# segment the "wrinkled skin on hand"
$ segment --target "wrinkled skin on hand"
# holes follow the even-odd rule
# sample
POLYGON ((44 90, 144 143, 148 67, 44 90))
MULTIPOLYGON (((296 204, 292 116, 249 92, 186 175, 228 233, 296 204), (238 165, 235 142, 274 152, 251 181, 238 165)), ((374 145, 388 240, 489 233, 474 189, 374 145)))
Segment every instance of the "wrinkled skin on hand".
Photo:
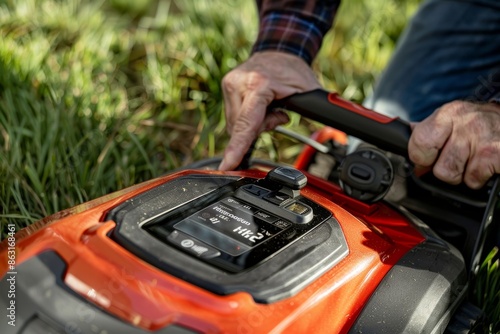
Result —
POLYGON ((219 170, 231 170, 236 168, 251 145, 261 132, 272 129, 281 124, 288 122, 288 117, 285 113, 279 112, 266 113, 266 108, 273 100, 283 98, 296 93, 312 90, 321 87, 309 65, 298 56, 276 51, 262 51, 254 54, 245 62, 227 74, 222 81, 222 85, 224 96, 227 129, 231 137, 225 150, 223 160, 219 166, 219 170))
POLYGON ((413 129, 408 148, 410 159, 420 168, 432 168, 434 175, 443 181, 453 184, 459 184, 463 182, 471 188, 476 189, 480 188, 495 174, 500 173, 500 105, 489 103, 473 103, 461 101, 455 101, 444 105, 427 118, 421 122, 411 124, 413 129))

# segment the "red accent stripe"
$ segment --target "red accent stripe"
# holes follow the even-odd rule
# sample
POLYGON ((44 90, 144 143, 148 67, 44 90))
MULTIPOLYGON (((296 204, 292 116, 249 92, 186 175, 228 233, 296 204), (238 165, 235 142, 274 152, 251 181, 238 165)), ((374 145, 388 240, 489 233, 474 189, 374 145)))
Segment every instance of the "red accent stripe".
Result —
POLYGON ((387 116, 366 108, 360 105, 344 99, 340 97, 337 93, 328 93, 328 101, 333 104, 336 105, 360 115, 373 120, 379 123, 387 124, 398 118, 391 118, 387 116))

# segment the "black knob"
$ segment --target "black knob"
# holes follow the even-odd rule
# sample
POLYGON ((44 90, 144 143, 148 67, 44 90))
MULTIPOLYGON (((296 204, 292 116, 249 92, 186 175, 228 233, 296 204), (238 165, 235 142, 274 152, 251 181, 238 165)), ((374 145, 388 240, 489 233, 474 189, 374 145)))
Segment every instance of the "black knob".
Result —
POLYGON ((382 151, 372 148, 363 148, 347 156, 343 161, 339 168, 340 172, 340 184, 343 190, 350 196, 366 202, 374 202, 383 198, 392 184, 394 177, 392 164, 382 151))
POLYGON ((307 177, 300 171, 291 167, 287 167, 282 166, 272 169, 274 170, 269 171, 266 178, 271 181, 276 182, 291 189, 296 190, 302 189, 307 183, 307 177))

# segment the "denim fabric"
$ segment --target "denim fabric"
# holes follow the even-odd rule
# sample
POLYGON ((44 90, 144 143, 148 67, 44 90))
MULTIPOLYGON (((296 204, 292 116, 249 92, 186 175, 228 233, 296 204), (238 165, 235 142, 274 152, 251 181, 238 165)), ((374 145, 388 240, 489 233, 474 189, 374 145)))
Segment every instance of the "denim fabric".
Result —
POLYGON ((443 104, 457 99, 480 100, 487 100, 500 92, 500 0, 428 0, 423 3, 409 24, 399 41, 394 54, 386 69, 377 82, 373 94, 364 102, 365 106, 385 114, 415 121, 424 119, 443 104))

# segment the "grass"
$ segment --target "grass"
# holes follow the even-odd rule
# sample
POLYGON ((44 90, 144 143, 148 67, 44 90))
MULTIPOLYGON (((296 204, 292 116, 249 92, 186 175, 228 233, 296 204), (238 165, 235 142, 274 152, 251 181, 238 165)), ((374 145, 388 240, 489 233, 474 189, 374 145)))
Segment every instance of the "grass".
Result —
POLYGON ((490 333, 500 333, 500 265, 499 250, 496 246, 487 256, 481 266, 478 273, 473 294, 472 295, 472 299, 476 305, 481 305, 483 309, 489 318, 490 324, 486 331, 490 333))
MULTIPOLYGON (((0 221, 2 232, 10 222, 21 228, 47 215, 168 172, 173 169, 199 159, 220 154, 227 142, 220 84, 223 75, 246 59, 256 32, 257 23, 253 1, 239 0, 135 0, 0 0, 0 191, 0 221)), ((343 2, 334 30, 328 34, 314 67, 324 86, 358 102, 370 93, 375 79, 388 61, 400 32, 420 0, 391 0, 383 1, 353 0, 343 2)), ((274 135, 266 134, 259 143, 261 150, 274 159, 289 161, 299 152, 300 146, 282 140, 278 147, 274 135)), ((492 257, 485 265, 485 278, 499 282, 498 262, 492 257)), ((303 133, 308 133, 315 124, 303 124, 298 117, 292 117, 291 126, 303 133)))
MULTIPOLYGON (((0 176, 2 180, 0 201, 2 229, 12 220, 21 228, 46 215, 167 172, 176 167, 219 152, 222 146, 216 147, 217 137, 225 135, 219 83, 224 73, 247 57, 250 26, 243 29, 245 18, 234 17, 234 27, 224 23, 231 7, 222 12, 204 2, 192 2, 190 7, 179 1, 177 8, 150 16, 135 17, 130 13, 117 10, 107 1, 64 0, 4 2, 0 7, 0 31, 4 37, 0 42, 1 91, 0 96, 0 176), (230 45, 225 39, 235 41, 230 45)), ((159 2, 164 7, 169 2, 159 2)))

